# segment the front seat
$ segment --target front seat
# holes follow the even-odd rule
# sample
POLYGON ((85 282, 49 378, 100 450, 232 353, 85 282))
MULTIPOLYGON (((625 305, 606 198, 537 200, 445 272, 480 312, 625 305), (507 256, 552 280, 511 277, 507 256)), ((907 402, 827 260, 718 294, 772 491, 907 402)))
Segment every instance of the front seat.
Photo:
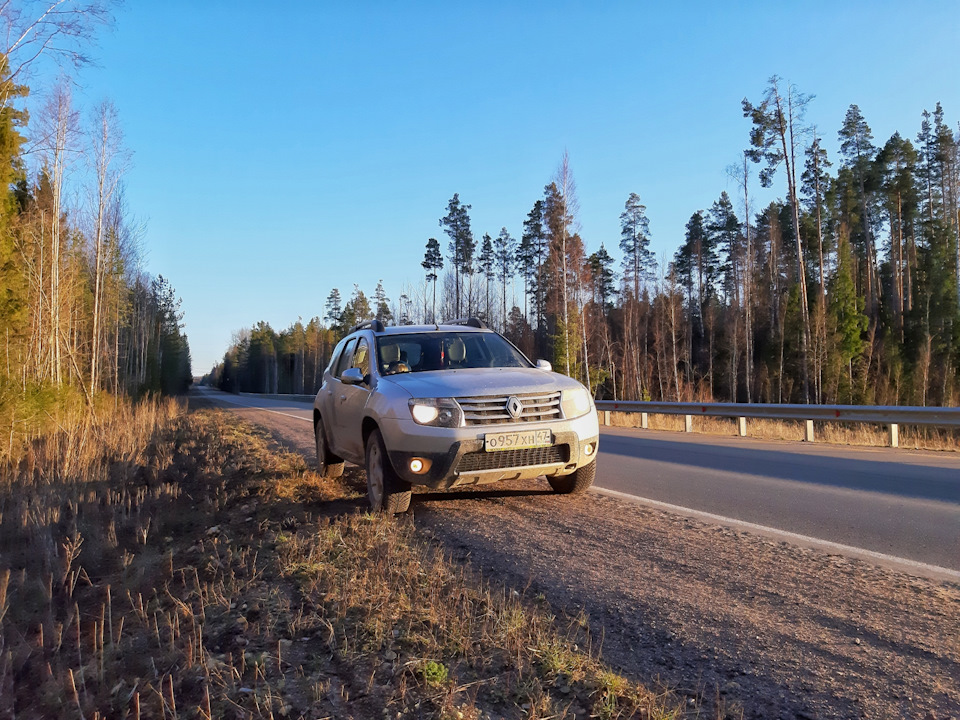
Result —
POLYGON ((460 367, 464 364, 466 353, 465 344, 461 338, 455 337, 449 342, 447 350, 447 363, 448 367, 460 367))
POLYGON ((381 364, 385 375, 393 374, 401 372, 410 372, 410 367, 402 360, 402 352, 398 344, 382 345, 380 349, 381 359, 381 364))

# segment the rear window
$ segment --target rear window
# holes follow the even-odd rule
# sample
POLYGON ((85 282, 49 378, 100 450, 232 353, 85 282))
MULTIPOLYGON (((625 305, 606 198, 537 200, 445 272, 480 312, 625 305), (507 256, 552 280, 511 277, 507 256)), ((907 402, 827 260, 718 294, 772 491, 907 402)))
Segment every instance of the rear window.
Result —
POLYGON ((377 337, 378 365, 381 375, 388 375, 400 372, 418 372, 450 369, 516 367, 531 367, 529 361, 512 345, 498 334, 490 332, 477 333, 439 332, 377 337))

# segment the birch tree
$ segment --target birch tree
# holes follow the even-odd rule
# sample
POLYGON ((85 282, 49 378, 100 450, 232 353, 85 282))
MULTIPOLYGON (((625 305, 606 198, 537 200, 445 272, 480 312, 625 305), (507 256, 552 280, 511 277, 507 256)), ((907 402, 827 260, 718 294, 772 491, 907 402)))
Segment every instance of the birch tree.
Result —
POLYGON ((108 100, 98 105, 94 112, 90 143, 90 157, 92 165, 93 177, 91 238, 93 275, 94 279, 92 322, 90 350, 90 395, 94 394, 100 387, 100 365, 102 348, 106 277, 109 254, 113 249, 109 245, 111 238, 109 223, 111 206, 117 192, 128 158, 122 146, 122 136, 115 107, 108 100))

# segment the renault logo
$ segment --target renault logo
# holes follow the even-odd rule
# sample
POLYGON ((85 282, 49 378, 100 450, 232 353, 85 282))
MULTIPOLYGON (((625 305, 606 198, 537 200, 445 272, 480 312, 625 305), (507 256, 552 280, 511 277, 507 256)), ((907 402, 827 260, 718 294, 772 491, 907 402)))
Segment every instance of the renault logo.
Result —
POLYGON ((514 419, 520 418, 523 408, 523 404, 516 396, 510 396, 506 403, 506 408, 510 416, 514 419))

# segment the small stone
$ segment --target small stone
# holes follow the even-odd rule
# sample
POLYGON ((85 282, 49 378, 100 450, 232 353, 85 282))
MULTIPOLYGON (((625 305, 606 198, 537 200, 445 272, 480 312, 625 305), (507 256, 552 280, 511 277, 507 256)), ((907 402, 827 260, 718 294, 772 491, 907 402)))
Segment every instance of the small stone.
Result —
POLYGON ((241 687, 239 690, 240 693, 249 694, 253 694, 254 690, 250 688, 246 687, 241 687))
POLYGON ((212 536, 218 534, 220 531, 220 525, 216 525, 211 527, 206 531, 206 536, 212 536))
POLYGON ((860 638, 856 638, 854 641, 857 646, 861 645, 861 640, 860 638))
POLYGON ((384 654, 384 658, 389 661, 397 660, 397 653, 391 650, 387 650, 384 654))

